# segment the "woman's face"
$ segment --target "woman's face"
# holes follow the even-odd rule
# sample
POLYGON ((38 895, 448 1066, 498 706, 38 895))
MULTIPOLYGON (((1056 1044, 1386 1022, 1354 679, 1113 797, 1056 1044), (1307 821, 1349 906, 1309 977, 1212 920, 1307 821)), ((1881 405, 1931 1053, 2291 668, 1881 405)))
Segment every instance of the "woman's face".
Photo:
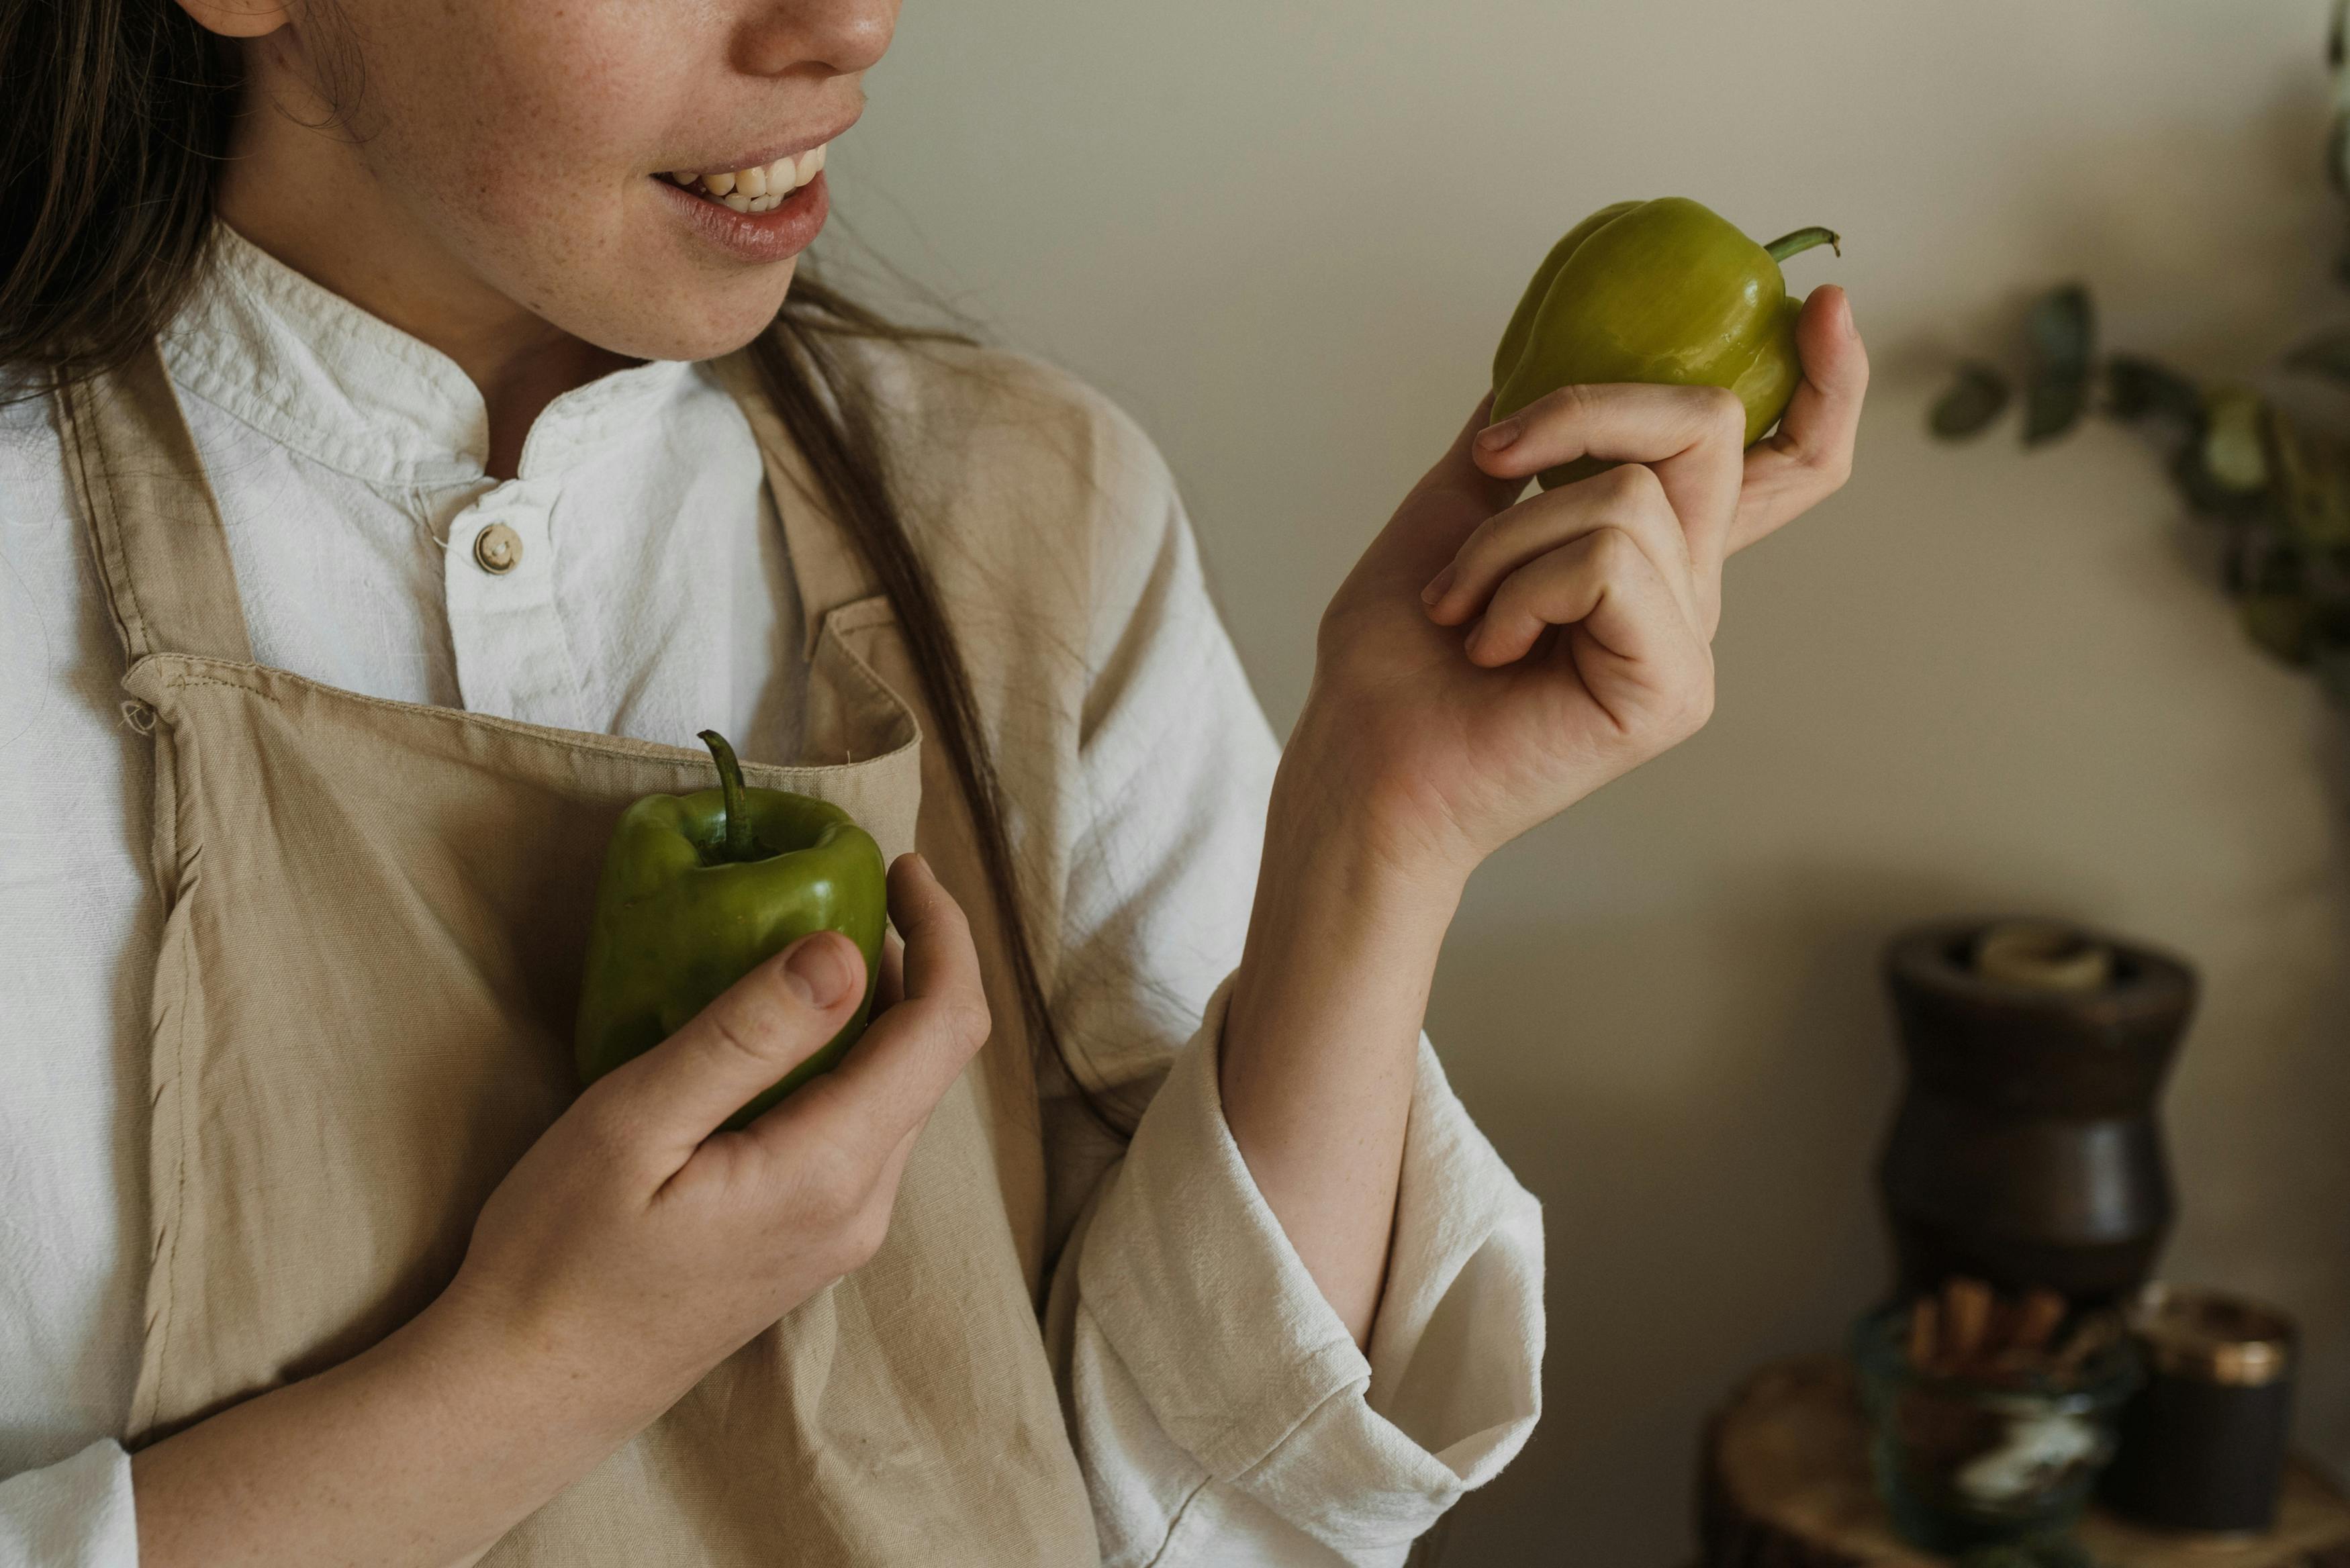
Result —
POLYGON ((827 209, 821 151, 863 108, 862 76, 890 41, 899 0, 181 0, 208 27, 245 36, 253 88, 223 193, 223 211, 242 227, 248 212, 296 264, 365 304, 429 296, 424 312, 491 331, 504 304, 608 351, 637 358, 700 358, 740 346, 772 318, 827 209), (702 176, 689 191, 671 176, 702 176))

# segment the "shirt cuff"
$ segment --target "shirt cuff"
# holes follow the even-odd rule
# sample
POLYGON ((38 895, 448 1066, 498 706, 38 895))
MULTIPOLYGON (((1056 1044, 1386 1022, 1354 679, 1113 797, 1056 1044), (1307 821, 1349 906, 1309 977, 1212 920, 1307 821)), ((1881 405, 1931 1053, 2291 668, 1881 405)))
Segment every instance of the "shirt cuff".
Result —
POLYGON ((1407 1132, 1389 1267, 1367 1359, 1316 1286, 1255 1184, 1225 1122, 1216 1058, 1230 981, 1211 1001, 1199 1038, 1180 1054, 1139 1124, 1120 1171, 1092 1218, 1078 1262, 1078 1301, 1127 1370, 1160 1429, 1203 1469, 1343 1555, 1392 1549, 1419 1536, 1463 1493, 1494 1475, 1523 1447, 1540 1412, 1543 1250, 1540 1210, 1466 1115, 1423 1038, 1407 1132))
POLYGON ((91 1443, 68 1460, 0 1480, 0 1564, 7 1568, 136 1568, 138 1555, 130 1456, 111 1439, 91 1443))

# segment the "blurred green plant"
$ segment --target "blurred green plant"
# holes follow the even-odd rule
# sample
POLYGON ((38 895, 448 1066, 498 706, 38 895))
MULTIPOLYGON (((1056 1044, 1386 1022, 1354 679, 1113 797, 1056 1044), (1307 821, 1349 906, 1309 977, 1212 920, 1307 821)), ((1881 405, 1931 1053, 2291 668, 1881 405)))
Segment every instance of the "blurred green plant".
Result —
MULTIPOLYGON (((2145 430, 2168 450, 2169 473, 2194 514, 2221 530, 2221 581, 2251 639, 2274 657, 2315 673, 2333 700, 2350 707, 2350 438, 2287 411, 2256 388, 2233 381, 2199 379, 2146 357, 2100 350, 2094 302, 2085 284, 2067 283, 2035 301, 2025 319, 2022 380, 2022 442, 2036 447, 2071 433, 2091 411, 2145 430)), ((1992 428, 2016 399, 2006 371, 1984 360, 1968 360, 1929 411, 1929 429, 1945 441, 1970 441, 1992 428)), ((2331 184, 2350 198, 2350 0, 2336 0, 2327 49, 2334 95, 2324 160, 2331 184)), ((2350 389, 2350 324, 2323 330, 2288 351, 2281 362, 2284 370, 2350 389)), ((2335 270, 2350 286, 2350 255, 2335 270)))

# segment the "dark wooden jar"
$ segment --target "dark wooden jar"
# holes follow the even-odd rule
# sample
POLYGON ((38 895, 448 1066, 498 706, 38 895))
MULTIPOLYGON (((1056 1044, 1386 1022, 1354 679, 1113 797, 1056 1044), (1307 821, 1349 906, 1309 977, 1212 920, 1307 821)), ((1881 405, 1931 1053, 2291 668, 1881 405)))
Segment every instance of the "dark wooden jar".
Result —
POLYGON ((2147 1282, 2173 1219, 2174 1202, 2155 1103, 2196 1000, 2195 975, 2178 959, 2079 928, 2052 927, 2097 958, 2095 981, 2045 986, 1994 977, 1977 968, 1978 946, 1990 923, 1940 922, 1900 934, 1887 948, 1885 964, 1908 1070, 1906 1088, 1880 1163, 1879 1180, 1895 1242, 1899 1292, 1908 1295, 1967 1274, 2009 1293, 2044 1284, 2082 1303, 2116 1301, 2147 1282))
POLYGON ((2222 1293, 2155 1284, 2143 1291, 2130 1320, 2147 1362, 2148 1379, 2121 1415, 2119 1452, 2102 1480, 2104 1497, 2116 1511, 2147 1525, 2178 1531, 2232 1533, 2269 1531, 2274 1524, 2286 1467, 2298 1331, 2282 1311, 2222 1293))

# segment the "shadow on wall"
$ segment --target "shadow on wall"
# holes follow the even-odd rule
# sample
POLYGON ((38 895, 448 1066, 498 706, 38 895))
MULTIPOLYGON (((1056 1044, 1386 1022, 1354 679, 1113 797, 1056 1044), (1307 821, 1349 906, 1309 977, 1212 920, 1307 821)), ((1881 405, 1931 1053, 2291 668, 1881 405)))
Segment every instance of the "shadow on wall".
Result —
POLYGON ((1532 929, 1464 910, 1440 971, 1430 1023, 1458 1089, 1522 1181, 1544 1202, 1550 1272, 1545 1417, 1526 1453, 1449 1529, 1445 1562, 1528 1561, 1565 1549, 1609 1563, 1662 1563, 1686 1542, 1694 1449, 1703 1416, 1742 1372, 1762 1358, 1835 1343, 1887 1269, 1869 1173, 1898 1080, 1876 964, 1884 940, 1918 913, 1979 906, 1975 889, 1862 870, 1823 868, 1789 882, 1757 879, 1721 887, 1700 915, 1669 909, 1649 919, 1532 929), (1707 1017, 1707 1003, 1734 998, 1741 1018, 1707 1017))

